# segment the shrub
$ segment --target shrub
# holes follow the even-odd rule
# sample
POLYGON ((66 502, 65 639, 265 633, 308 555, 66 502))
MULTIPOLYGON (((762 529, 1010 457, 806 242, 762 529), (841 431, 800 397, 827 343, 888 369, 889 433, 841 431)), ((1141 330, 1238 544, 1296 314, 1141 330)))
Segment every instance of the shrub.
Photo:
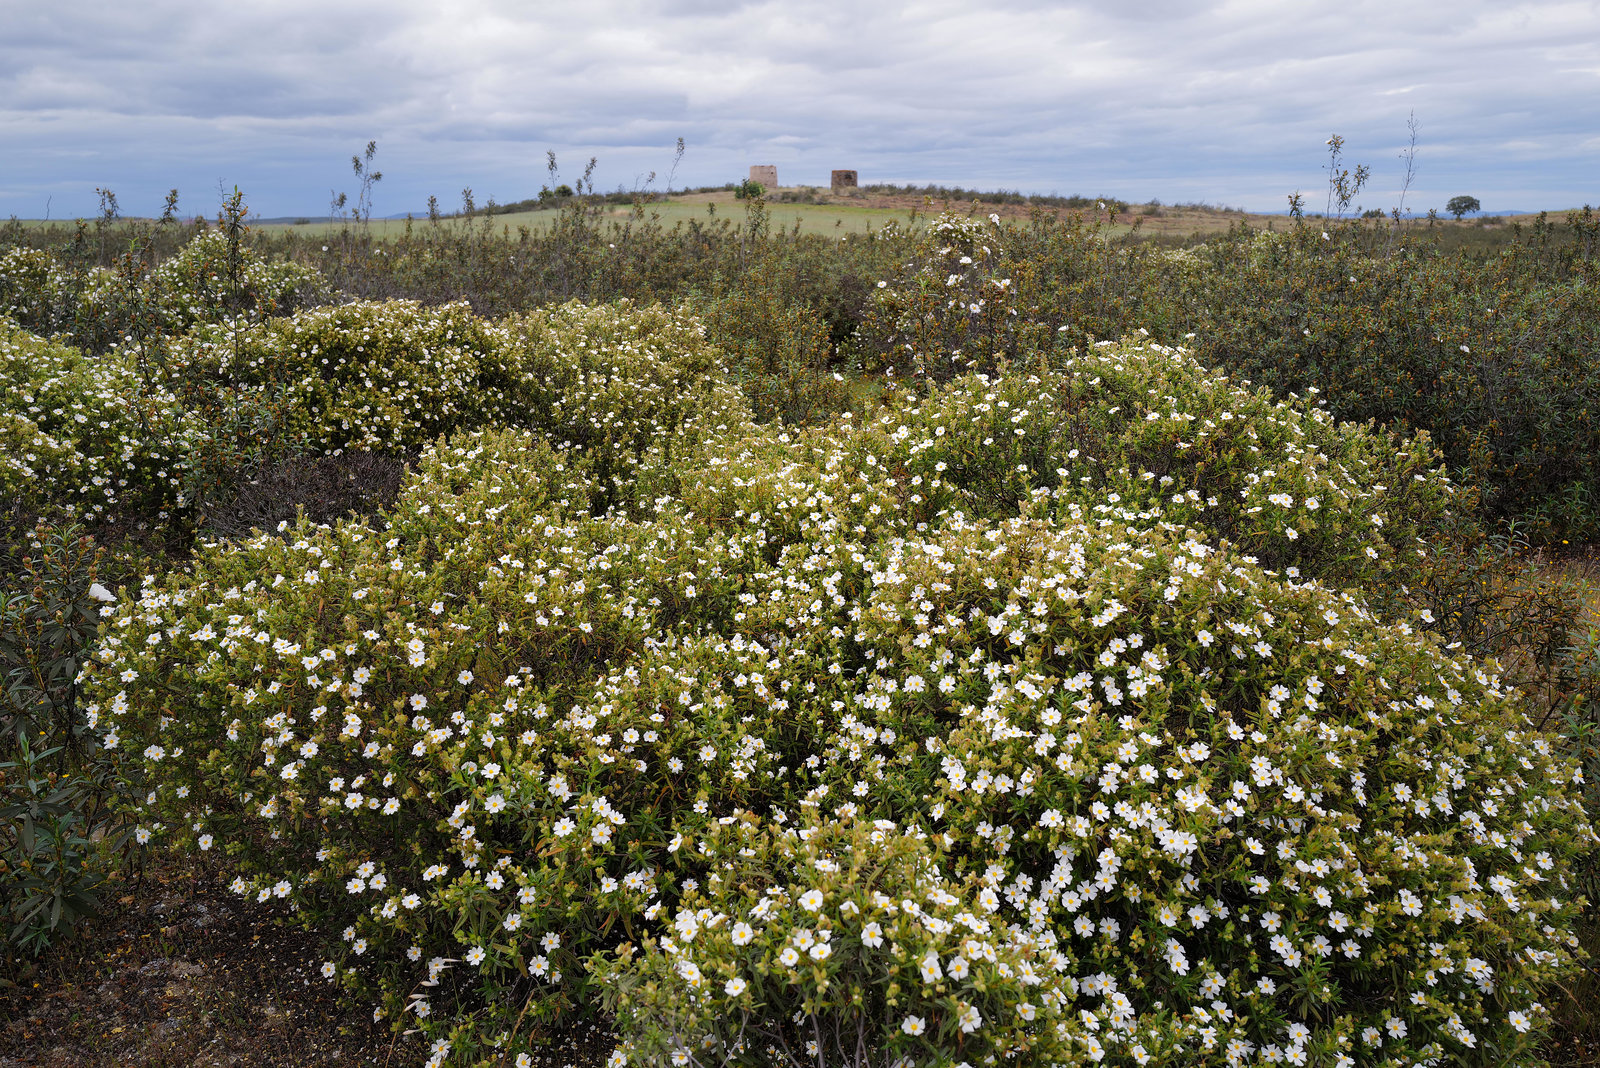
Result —
POLYGON ((1102 226, 1040 218, 1024 227, 946 215, 933 224, 894 269, 880 273, 877 301, 863 317, 855 347, 867 363, 942 379, 970 370, 991 371, 1143 329, 1169 344, 1192 332, 1199 360, 1283 394, 1317 388, 1340 419, 1377 422, 1402 436, 1427 429, 1460 479, 1480 488, 1476 507, 1486 520, 1531 519, 1536 542, 1587 539, 1597 526, 1594 427, 1600 384, 1592 359, 1598 313, 1583 221, 1574 216, 1572 249, 1549 249, 1550 230, 1483 263, 1367 224, 1270 233, 1242 227, 1187 250, 1112 242, 1102 226))
POLYGON ((247 240, 231 240, 227 229, 219 228, 201 231, 174 255, 162 261, 152 273, 152 282, 165 315, 167 333, 180 333, 199 323, 244 315, 256 318, 277 317, 326 303, 332 295, 329 285, 315 268, 262 254, 247 240))
POLYGON ((1600 377, 1590 356, 1599 341, 1594 286, 1575 279, 1563 283, 1541 278, 1514 252, 1482 264, 1408 247, 1385 259, 1366 246, 1358 232, 1339 232, 1333 240, 1308 227, 1264 240, 1211 242, 1200 252, 1210 263, 1194 277, 1187 314, 1200 358, 1282 393, 1316 386, 1340 418, 1377 421, 1402 433, 1426 428, 1462 479, 1480 487, 1480 512, 1494 519, 1533 517, 1537 541, 1586 538, 1596 528, 1595 489, 1599 476, 1591 415, 1600 400, 1600 377))
POLYGON ((436 1039, 431 1062, 492 1063, 526 1049, 533 1028, 609 999, 622 1028, 616 1060, 772 1063, 767 1047, 848 1039, 845 1062, 1002 1057, 1186 1064, 1246 1060, 1532 1062, 1541 991, 1570 967, 1577 896, 1566 867, 1595 844, 1563 762, 1491 665, 1454 657, 1414 626, 1337 584, 1400 575, 1451 499, 1422 442, 1403 445, 1228 385, 1180 353, 1145 345, 1106 346, 1059 370, 965 378, 865 419, 802 432, 756 428, 690 323, 660 311, 568 308, 507 326, 509 381, 530 391, 533 430, 464 434, 425 451, 380 532, 359 521, 212 547, 117 610, 90 673, 93 714, 107 746, 125 751, 136 832, 224 866, 239 893, 286 908, 331 938, 324 974, 436 1039), (698 360, 704 413, 683 398, 698 360))
POLYGON ((70 275, 50 252, 41 249, 13 247, 0 254, 0 318, 9 318, 29 329, 52 333, 70 321, 75 306, 74 289, 70 275))
POLYGON ((977 921, 982 883, 973 878, 957 885, 942 877, 925 834, 903 835, 892 821, 830 818, 792 830, 745 815, 712 826, 703 840, 708 886, 684 894, 670 927, 645 940, 639 960, 630 952, 594 963, 605 1005, 619 1012, 618 1029, 630 1036, 625 1056, 651 1064, 690 1059, 703 1063, 856 1065, 941 1062, 953 1048, 970 1060, 1023 1056, 1038 1064, 1076 1053, 1053 1026, 1061 1006, 1047 985, 1045 954, 1028 933, 977 921))
POLYGON ((113 810, 114 766, 78 704, 79 671, 95 636, 102 602, 113 596, 96 582, 100 552, 76 527, 37 528, 15 578, 0 584, 0 914, 9 926, 7 942, 35 957, 97 908, 96 890, 126 837, 113 810))
POLYGON ((706 328, 706 337, 727 354, 733 376, 749 397, 755 418, 763 422, 775 420, 791 425, 822 422, 845 408, 849 396, 841 376, 829 370, 833 355, 827 327, 818 314, 804 302, 788 301, 771 287, 761 286, 738 290, 702 303, 697 310, 706 328))
POLYGON ((262 255, 247 236, 220 228, 200 231, 172 255, 150 269, 131 251, 115 270, 96 268, 69 269, 45 249, 12 248, 0 256, 0 314, 41 333, 66 333, 78 346, 97 352, 123 341, 129 334, 151 338, 181 334, 197 324, 280 315, 328 301, 332 291, 316 268, 262 255))
POLYGON ((152 513, 182 490, 189 428, 171 392, 147 391, 132 357, 121 352, 88 357, 76 349, 37 337, 0 320, 0 494, 25 518, 57 506, 70 515, 104 518, 130 509, 152 513))
POLYGON ((915 258, 905 264, 893 280, 880 280, 875 303, 864 318, 857 344, 889 366, 905 368, 913 374, 939 383, 968 371, 991 372, 1025 352, 1045 352, 1055 340, 1050 326, 1034 317, 1019 314, 1017 282, 1007 269, 1016 263, 1006 257, 1002 242, 1011 238, 994 214, 986 221, 944 213, 931 226, 915 258))
POLYGON ((626 301, 614 305, 590 307, 574 302, 506 322, 505 374, 516 396, 516 422, 530 425, 553 447, 576 450, 585 457, 599 486, 593 507, 601 511, 614 500, 614 492, 634 482, 642 465, 653 470, 696 453, 708 442, 745 433, 752 427, 749 402, 727 378, 723 354, 706 341, 704 324, 686 311, 656 307, 636 308, 626 301))
POLYGON ((224 323, 175 342, 172 360, 177 378, 223 381, 248 390, 282 389, 290 437, 315 451, 330 452, 346 448, 397 451, 416 448, 442 433, 507 414, 509 399, 481 380, 481 365, 493 346, 487 327, 462 304, 426 309, 414 302, 397 301, 321 307, 283 319, 268 320, 239 331, 224 323))

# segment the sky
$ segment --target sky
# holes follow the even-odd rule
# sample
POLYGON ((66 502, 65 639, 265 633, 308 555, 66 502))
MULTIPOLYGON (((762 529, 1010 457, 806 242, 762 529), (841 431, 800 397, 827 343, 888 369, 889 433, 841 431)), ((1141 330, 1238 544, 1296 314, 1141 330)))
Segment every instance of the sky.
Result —
POLYGON ((97 188, 113 189, 125 214, 156 214, 169 187, 179 189, 181 212, 215 213, 221 188, 239 187, 258 216, 326 215, 333 192, 357 193, 350 157, 377 141, 374 216, 459 204, 463 188, 504 203, 538 194, 550 151, 570 183, 593 157, 598 188, 680 188, 740 180, 751 164, 776 164, 781 184, 826 184, 831 168, 857 169, 863 182, 926 183, 1282 210, 1295 190, 1317 211, 1326 204, 1326 140, 1345 137, 1345 165, 1366 164, 1373 174, 1358 203, 1386 210, 1399 205, 1409 118, 1417 123, 1416 175, 1404 207, 1422 213, 1461 193, 1478 197, 1485 211, 1559 209, 1600 202, 1600 1, 1533 3, 1392 0, 1183 2, 1179 0, 985 0, 981 3, 691 0, 280 0, 93 2, 0 0, 0 216, 67 218, 97 213, 97 188), (681 136, 686 148, 674 174, 674 145, 681 136))

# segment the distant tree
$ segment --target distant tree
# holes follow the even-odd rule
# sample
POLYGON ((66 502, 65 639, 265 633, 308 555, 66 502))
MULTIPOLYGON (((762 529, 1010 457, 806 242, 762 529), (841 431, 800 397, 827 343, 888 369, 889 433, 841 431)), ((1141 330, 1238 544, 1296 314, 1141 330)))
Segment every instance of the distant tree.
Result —
POLYGON ((1459 222, 1465 214, 1475 213, 1481 210, 1481 206, 1479 200, 1472 196, 1462 195, 1451 198, 1447 203, 1446 210, 1455 217, 1459 222))
POLYGON ((762 197, 765 191, 764 187, 753 180, 748 179, 735 185, 734 190, 736 199, 754 199, 762 197))

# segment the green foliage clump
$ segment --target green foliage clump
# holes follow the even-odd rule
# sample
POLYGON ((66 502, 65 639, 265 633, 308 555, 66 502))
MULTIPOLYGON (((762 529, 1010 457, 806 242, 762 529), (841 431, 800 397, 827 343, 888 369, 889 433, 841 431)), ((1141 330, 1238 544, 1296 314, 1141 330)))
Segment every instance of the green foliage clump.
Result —
POLYGON ((1600 342, 1594 287, 1536 284, 1504 262, 1480 266, 1412 253, 1376 259, 1348 241, 1334 242, 1309 229, 1250 246, 1225 241, 1208 246, 1205 300, 1209 311, 1198 324, 1201 357, 1281 391, 1317 386, 1340 417, 1429 430, 1453 466, 1481 489, 1483 507, 1491 516, 1536 516, 1541 540, 1578 536, 1595 528, 1594 491, 1600 478, 1592 414, 1600 401, 1600 375, 1589 356, 1600 342))
POLYGON ((568 307, 503 326, 505 388, 529 400, 523 430, 469 431, 427 447, 382 528, 354 521, 213 546, 116 609, 88 678, 94 723, 124 760, 135 832, 222 867, 240 895, 294 914, 329 938, 323 974, 434 1039, 432 1065, 510 1060, 549 1022, 604 1005, 619 1021, 618 1063, 880 1063, 1018 1057, 1034 1063, 1226 1064, 1247 1058, 1532 1063, 1544 989, 1571 970, 1579 892, 1566 873, 1596 844, 1565 760, 1527 721, 1525 700, 1494 669, 1443 648, 1389 601, 1344 584, 1392 582, 1425 553, 1454 496, 1423 439, 1401 443, 1230 383, 1179 351, 1136 341, 959 378, 869 416, 807 430, 756 426, 692 320, 659 310, 568 307))
POLYGON ((33 531, 16 572, 0 582, 0 921, 6 925, 6 950, 0 956, 11 966, 13 951, 35 957, 97 908, 96 888, 102 883, 126 834, 114 807, 115 767, 78 705, 79 672, 96 636, 99 612, 112 595, 96 583, 101 552, 77 527, 39 527, 33 531))
POLYGON ((707 337, 727 354, 732 375, 749 397, 756 418, 761 422, 778 421, 792 425, 815 423, 835 415, 849 403, 842 375, 830 369, 834 356, 828 325, 808 303, 788 299, 773 287, 759 285, 742 288, 700 304, 697 309, 705 325, 707 337))

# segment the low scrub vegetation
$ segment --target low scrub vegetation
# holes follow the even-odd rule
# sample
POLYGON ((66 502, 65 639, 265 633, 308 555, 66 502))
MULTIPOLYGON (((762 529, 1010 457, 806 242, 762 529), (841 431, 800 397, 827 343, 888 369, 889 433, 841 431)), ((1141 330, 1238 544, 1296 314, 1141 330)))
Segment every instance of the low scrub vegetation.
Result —
POLYGON ((1517 547, 1590 531, 1588 425, 1554 412, 1556 391, 1586 397, 1591 262, 1580 254, 1476 264, 1360 228, 1230 237, 1182 251, 1115 243, 1080 221, 943 217, 925 230, 830 242, 767 232, 758 200, 742 226, 601 228, 577 201, 540 236, 437 223, 388 246, 350 235, 321 252, 255 238, 233 213, 165 258, 158 227, 108 275, 60 250, 13 248, 2 259, 6 543, 21 576, 7 591, 0 887, 16 958, 41 952, 93 906, 96 887, 144 849, 176 855, 259 911, 321 935, 320 975, 381 1020, 428 1036, 428 1064, 531 1064, 551 1030, 599 1018, 615 1033, 614 1064, 1539 1063, 1582 965, 1595 869, 1592 658, 1577 629, 1581 589, 1545 581, 1517 547))

